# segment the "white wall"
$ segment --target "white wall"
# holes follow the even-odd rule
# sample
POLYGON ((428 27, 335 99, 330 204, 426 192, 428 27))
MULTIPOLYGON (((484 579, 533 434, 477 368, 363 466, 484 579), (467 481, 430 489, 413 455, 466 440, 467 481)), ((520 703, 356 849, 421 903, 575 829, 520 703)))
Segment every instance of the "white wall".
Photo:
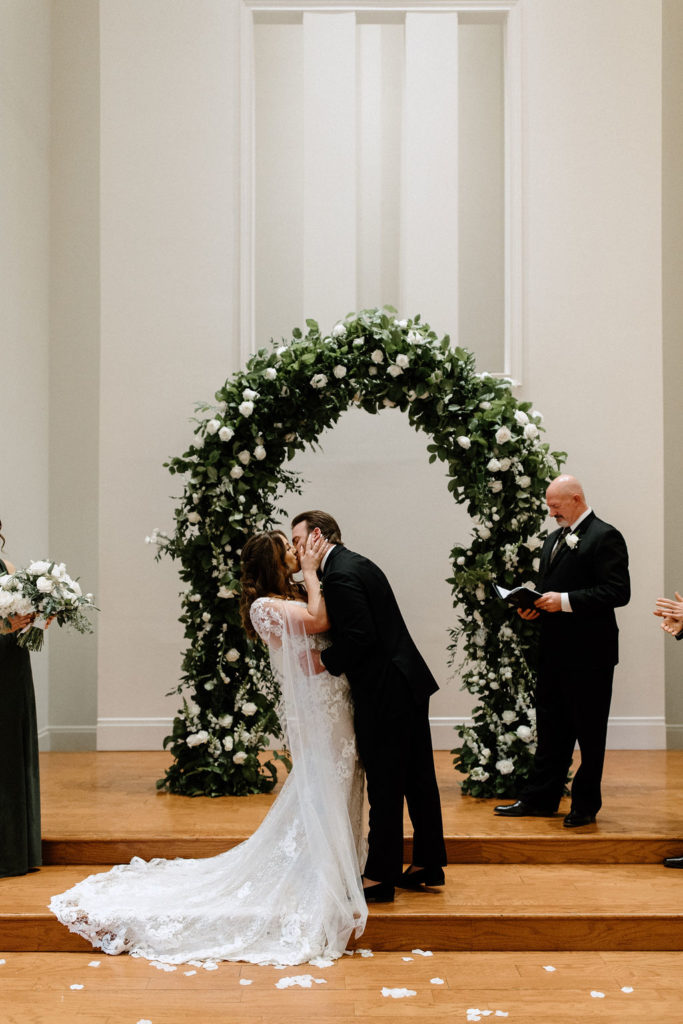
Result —
MULTIPOLYGON (((4 312, 0 342, 0 436, 2 440, 2 489, 0 493, 0 516, 7 541, 3 554, 17 565, 48 555, 48 406, 49 264, 50 16, 49 0, 4 0, 0 8, 0 123, 3 129, 0 144, 0 308, 4 312)), ((47 723, 47 652, 32 657, 37 703, 39 729, 44 730, 47 723)))
MULTIPOLYGON (((3 439, 25 424, 15 446, 6 447, 2 515, 15 561, 40 554, 52 538, 75 555, 83 579, 96 578, 100 613, 97 634, 98 742, 105 747, 158 746, 177 703, 164 695, 178 680, 181 647, 175 567, 154 562, 144 535, 171 522, 175 485, 161 464, 189 442, 194 401, 207 398, 239 366, 240 165, 238 0, 68 0, 54 24, 52 189, 53 361, 48 362, 50 4, 17 0, 2 6, 0 101, 6 127, 0 154, 3 271, 0 286, 10 328, 3 346, 3 439), (74 423, 55 403, 64 392, 84 414, 78 471, 69 455, 74 423), (91 55, 67 73, 64 62, 74 62, 80 1, 91 14, 81 25, 91 55), (99 102, 80 94, 75 121, 61 124, 79 81, 99 90, 99 102), (66 229, 85 189, 76 235, 66 229), (95 506, 88 523, 78 523, 79 508, 95 506), (86 161, 74 179, 74 146, 86 161), (51 494, 47 487, 48 453, 54 473, 51 494), (87 256, 69 249, 76 238, 87 256)), ((653 598, 663 591, 663 514, 661 284, 661 0, 521 0, 523 23, 525 336, 522 394, 544 411, 550 444, 570 451, 569 467, 581 477, 597 512, 624 530, 632 554, 633 603, 620 614, 623 654, 615 688, 613 740, 626 745, 658 745, 664 736, 664 646, 650 613, 653 598)), ((432 704, 435 717, 449 720, 467 715, 470 699, 449 682, 442 642, 451 614, 445 579, 448 548, 469 526, 440 485, 439 467, 427 466, 420 439, 390 411, 375 419, 350 413, 324 443, 329 456, 302 461, 312 482, 304 501, 337 511, 348 543, 375 556, 395 583, 414 634, 445 686, 432 704), (378 485, 360 513, 353 498, 358 474, 378 485), (349 481, 348 452, 359 458, 349 481)), ((60 741, 78 743, 94 724, 94 651, 53 645, 51 713, 60 741)), ((45 684, 39 680, 42 722, 48 712, 45 684)), ((267 332, 288 334, 293 324, 268 325, 267 332)), ((446 722, 443 747, 456 739, 446 722)))

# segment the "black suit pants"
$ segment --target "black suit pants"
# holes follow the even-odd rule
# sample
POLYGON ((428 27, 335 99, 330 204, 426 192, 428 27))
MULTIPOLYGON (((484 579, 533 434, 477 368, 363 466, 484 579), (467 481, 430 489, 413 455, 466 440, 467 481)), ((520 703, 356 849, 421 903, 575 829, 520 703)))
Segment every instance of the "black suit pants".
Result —
POLYGON ((532 806, 549 813, 556 811, 563 793, 576 742, 580 748, 581 762, 571 786, 572 809, 581 814, 597 815, 602 803, 601 786, 614 667, 608 664, 583 666, 563 665, 559 659, 540 668, 536 696, 538 743, 531 778, 519 794, 520 799, 532 806))
POLYGON ((404 678, 398 674, 393 686, 391 707, 379 709, 355 697, 355 721, 359 753, 365 769, 369 804, 369 851, 365 871, 366 877, 378 881, 395 882, 400 875, 403 867, 403 832, 404 800, 407 804, 413 828, 413 844, 412 863, 421 866, 446 865, 446 858, 440 800, 435 771, 428 715, 429 699, 418 705, 414 702, 404 678))

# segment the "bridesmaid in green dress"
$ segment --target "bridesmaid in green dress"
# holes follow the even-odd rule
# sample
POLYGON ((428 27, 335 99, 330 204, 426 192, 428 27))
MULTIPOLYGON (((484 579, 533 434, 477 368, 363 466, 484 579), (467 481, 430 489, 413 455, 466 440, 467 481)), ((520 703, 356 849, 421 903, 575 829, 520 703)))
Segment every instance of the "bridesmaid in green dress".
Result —
MULTIPOLYGON (((8 625, 0 620, 0 698, 2 705, 0 716, 0 878, 25 874, 41 865, 41 837, 38 746, 35 700, 29 652, 17 644, 14 634, 30 623, 31 616, 13 616, 8 625)), ((0 574, 14 571, 14 567, 0 558, 0 574)), ((0 533, 0 549, 4 544, 4 539, 0 533)))

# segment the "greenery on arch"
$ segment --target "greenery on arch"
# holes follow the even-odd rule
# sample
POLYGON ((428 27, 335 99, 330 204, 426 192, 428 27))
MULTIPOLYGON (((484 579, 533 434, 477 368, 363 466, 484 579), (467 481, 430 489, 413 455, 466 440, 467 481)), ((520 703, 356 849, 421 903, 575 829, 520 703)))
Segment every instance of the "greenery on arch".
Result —
POLYGON ((182 621, 188 643, 178 692, 184 698, 166 742, 175 758, 160 786, 187 795, 239 795, 270 791, 277 775, 272 759, 262 757, 269 733, 278 736, 277 689, 263 647, 246 639, 239 617, 239 554, 248 534, 278 525, 283 514, 278 504, 285 492, 300 492, 299 478, 286 464, 355 404, 373 415, 388 407, 400 407, 413 427, 429 436, 429 459, 444 463, 453 500, 465 505, 474 522, 472 536, 451 549, 454 622, 449 634, 452 657, 463 658, 462 685, 477 699, 472 726, 458 728, 462 744, 454 751, 456 767, 465 772, 464 791, 475 796, 510 795, 530 769, 536 739, 529 656, 536 632, 491 595, 492 580, 511 587, 534 577, 547 483, 557 473, 563 456, 542 441, 541 414, 513 397, 510 380, 476 372, 472 354, 439 337, 419 317, 400 321, 390 307, 350 314, 325 336, 312 319, 288 341, 260 350, 216 392, 216 405, 201 407, 191 447, 166 465, 185 480, 171 535, 155 529, 150 541, 180 564, 180 575, 187 588, 182 597, 182 621))

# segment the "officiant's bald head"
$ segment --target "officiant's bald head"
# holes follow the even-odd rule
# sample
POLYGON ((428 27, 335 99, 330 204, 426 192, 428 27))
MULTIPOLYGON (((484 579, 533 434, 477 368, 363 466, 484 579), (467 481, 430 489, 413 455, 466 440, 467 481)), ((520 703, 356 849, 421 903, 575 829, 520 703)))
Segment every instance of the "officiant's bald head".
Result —
POLYGON ((554 479, 547 488, 546 499, 549 515, 556 520, 559 526, 571 526, 588 508, 582 486, 576 477, 567 474, 563 474, 554 479))

